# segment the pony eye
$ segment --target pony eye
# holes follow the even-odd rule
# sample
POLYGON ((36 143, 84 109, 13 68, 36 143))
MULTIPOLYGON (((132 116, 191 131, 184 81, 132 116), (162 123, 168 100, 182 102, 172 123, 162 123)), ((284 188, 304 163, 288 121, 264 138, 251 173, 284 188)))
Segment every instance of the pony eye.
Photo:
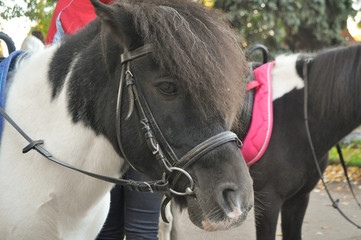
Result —
POLYGON ((163 82, 157 85, 157 86, 160 91, 164 94, 169 95, 175 95, 176 93, 176 85, 174 83, 168 82, 163 82))

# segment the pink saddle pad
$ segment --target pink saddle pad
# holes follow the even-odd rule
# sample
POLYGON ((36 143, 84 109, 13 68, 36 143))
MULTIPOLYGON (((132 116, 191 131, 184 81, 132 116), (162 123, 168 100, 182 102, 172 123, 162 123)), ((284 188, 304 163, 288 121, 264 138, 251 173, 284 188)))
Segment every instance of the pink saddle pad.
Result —
POLYGON ((273 124, 273 114, 272 91, 272 80, 271 71, 273 66, 275 62, 271 62, 263 65, 254 70, 255 81, 250 82, 247 86, 247 91, 254 88, 256 89, 254 99, 254 103, 251 123, 248 131, 243 142, 243 148, 241 148, 242 153, 246 162, 248 166, 252 165, 260 159, 264 153, 268 145, 271 136, 273 124))

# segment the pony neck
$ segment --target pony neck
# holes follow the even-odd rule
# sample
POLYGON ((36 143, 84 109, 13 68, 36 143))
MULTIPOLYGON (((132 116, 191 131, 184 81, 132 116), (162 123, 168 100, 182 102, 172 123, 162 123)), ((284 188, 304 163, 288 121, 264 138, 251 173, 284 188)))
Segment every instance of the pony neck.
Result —
MULTIPOLYGON (((82 121, 75 122, 69 110, 72 106, 69 97, 69 87, 68 80, 72 74, 72 68, 64 77, 65 81, 57 97, 53 98, 51 86, 48 79, 48 72, 54 70, 48 67, 58 46, 54 46, 36 54, 25 60, 14 74, 14 79, 8 93, 6 104, 6 111, 33 139, 43 139, 45 148, 57 158, 78 168, 114 177, 119 177, 123 162, 119 157, 108 140, 102 135, 97 133, 82 121)), ((72 212, 86 211, 96 204, 110 191, 112 184, 99 181, 49 162, 41 156, 34 152, 22 156, 21 149, 24 145, 23 139, 5 122, 1 150, 1 159, 10 162, 16 161, 17 167, 12 169, 8 177, 15 183, 24 179, 31 179, 31 183, 36 187, 43 188, 45 193, 44 198, 40 196, 33 196, 39 203, 44 205, 51 204, 50 196, 57 200, 57 205, 65 205, 61 209, 68 214, 72 212), (20 175, 22 179, 14 179, 20 175)), ((23 189, 24 194, 31 197, 35 192, 23 189)), ((73 59, 72 67, 77 60, 73 59)), ((19 183, 20 186, 28 184, 19 183)))
POLYGON ((320 54, 316 56, 312 64, 309 76, 309 109, 311 133, 315 141, 322 148, 330 148, 354 129, 361 124, 361 66, 359 59, 361 52, 361 45, 356 45, 348 47, 333 49, 320 54))

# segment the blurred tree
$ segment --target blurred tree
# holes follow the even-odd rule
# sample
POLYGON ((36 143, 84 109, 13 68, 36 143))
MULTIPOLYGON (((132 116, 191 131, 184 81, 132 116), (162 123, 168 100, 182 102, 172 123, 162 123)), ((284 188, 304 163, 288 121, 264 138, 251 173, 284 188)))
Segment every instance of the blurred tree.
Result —
MULTIPOLYGON (((342 31, 346 29, 347 16, 355 16, 356 12, 352 7, 353 0, 197 0, 207 6, 221 9, 224 13, 225 18, 229 20, 233 27, 238 30, 244 40, 243 45, 246 46, 261 43, 267 46, 273 55, 280 52, 291 51, 313 51, 325 47, 343 44, 344 40, 340 35, 342 31)), ((31 30, 39 30, 46 35, 54 8, 57 0, 0 0, 0 17, 6 20, 14 17, 25 16, 37 23, 31 30), (22 2, 25 4, 20 6, 18 2, 22 2)))
POLYGON ((234 28, 238 29, 244 40, 244 46, 260 43, 266 45, 274 55, 286 51, 313 51, 322 48, 331 46, 344 44, 344 39, 340 36, 342 31, 346 30, 346 24, 348 16, 355 16, 357 11, 352 8, 352 0, 215 0, 214 7, 225 11, 225 18, 228 19, 234 28))
POLYGON ((0 0, 0 9, 3 11, 0 11, 0 18, 7 20, 12 18, 24 16, 35 22, 35 26, 29 31, 38 30, 42 32, 46 36, 50 23, 51 18, 56 4, 57 0, 20 0, 22 1, 16 0, 0 0))

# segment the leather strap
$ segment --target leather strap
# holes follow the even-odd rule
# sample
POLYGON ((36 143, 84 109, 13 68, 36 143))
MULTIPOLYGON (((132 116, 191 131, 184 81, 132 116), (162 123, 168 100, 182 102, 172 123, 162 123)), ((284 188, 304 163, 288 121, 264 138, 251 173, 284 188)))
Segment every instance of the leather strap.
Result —
POLYGON ((79 172, 97 179, 116 184, 121 185, 131 190, 142 192, 146 192, 159 191, 164 192, 168 191, 169 187, 169 183, 162 180, 146 182, 139 182, 131 180, 119 179, 97 174, 80 169, 76 168, 55 158, 51 153, 41 146, 45 141, 39 140, 34 140, 29 137, 13 120, 1 107, 0 109, 0 113, 17 131, 20 134, 24 137, 29 144, 23 149, 23 153, 26 153, 31 150, 35 150, 47 159, 52 162, 72 170, 79 172))
POLYGON ((127 62, 135 59, 145 55, 145 54, 150 53, 153 49, 153 45, 151 44, 146 44, 134 50, 130 51, 127 49, 125 49, 123 53, 121 55, 121 64, 123 64, 127 62))
POLYGON ((346 179, 350 190, 357 205, 361 208, 361 204, 360 203, 357 199, 356 195, 354 191, 348 175, 346 163, 343 156, 341 147, 339 143, 337 143, 336 146, 337 152, 339 156, 341 164, 343 168, 345 176, 346 179))
POLYGON ((312 139, 309 127, 308 116, 308 70, 309 66, 308 64, 314 60, 311 58, 309 59, 305 59, 303 65, 304 90, 304 118, 305 128, 308 140, 309 146, 311 150, 313 158, 314 161, 319 175, 326 192, 329 198, 332 203, 332 206, 337 209, 342 216, 349 222, 359 229, 361 229, 361 225, 357 224, 348 217, 345 214, 339 207, 338 202, 339 204, 339 199, 334 200, 324 180, 323 176, 315 150, 312 139))
POLYGON ((176 167, 183 168, 181 169, 185 169, 188 167, 192 164, 198 159, 205 154, 211 150, 218 147, 219 146, 231 141, 235 141, 239 143, 239 147, 241 147, 242 143, 238 138, 236 134, 230 131, 226 131, 218 134, 212 137, 201 143, 192 149, 184 155, 176 165, 176 167))
MULTIPOLYGON (((230 131, 226 131, 218 134, 212 137, 201 143, 192 149, 182 157, 178 163, 177 162, 176 167, 181 168, 185 170, 186 169, 191 165, 198 159, 211 150, 212 150, 222 145, 231 141, 235 141, 236 142, 238 147, 240 148, 243 146, 241 140, 238 138, 236 134, 230 131)), ((178 173, 172 180, 171 186, 173 187, 175 184, 179 179, 182 173, 178 173)))

